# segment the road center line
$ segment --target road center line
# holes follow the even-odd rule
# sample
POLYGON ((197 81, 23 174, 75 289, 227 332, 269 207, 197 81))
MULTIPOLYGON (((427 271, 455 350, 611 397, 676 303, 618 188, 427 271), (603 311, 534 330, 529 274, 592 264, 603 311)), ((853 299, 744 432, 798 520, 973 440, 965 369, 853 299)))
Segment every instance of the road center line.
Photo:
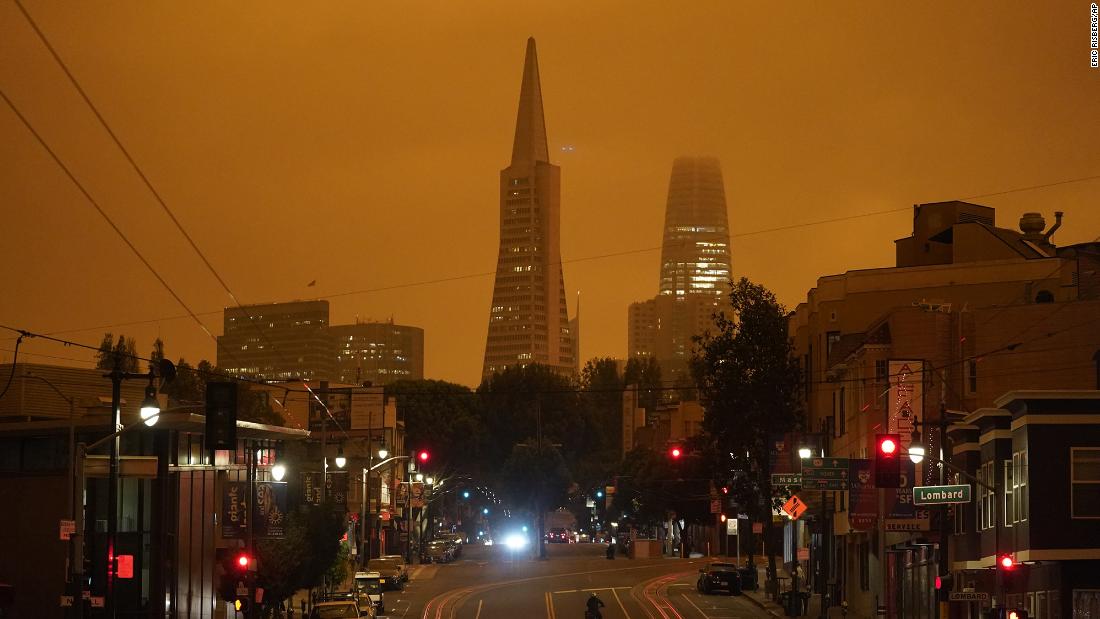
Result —
MULTIPOLYGON (((630 619, 630 616, 618 595, 615 587, 611 588, 612 593, 620 607, 626 619, 630 619)), ((625 587, 629 589, 631 587, 625 587)), ((622 586, 618 588, 623 588, 622 586)))

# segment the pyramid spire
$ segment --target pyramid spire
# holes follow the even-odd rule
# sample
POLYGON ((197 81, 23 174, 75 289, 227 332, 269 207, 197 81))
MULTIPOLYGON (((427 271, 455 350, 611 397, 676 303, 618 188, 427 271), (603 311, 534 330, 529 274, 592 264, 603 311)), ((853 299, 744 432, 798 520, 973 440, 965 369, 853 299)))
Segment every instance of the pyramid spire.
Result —
POLYGON ((524 67, 511 163, 532 163, 538 161, 549 162, 548 148, 535 41, 533 37, 528 39, 524 67))

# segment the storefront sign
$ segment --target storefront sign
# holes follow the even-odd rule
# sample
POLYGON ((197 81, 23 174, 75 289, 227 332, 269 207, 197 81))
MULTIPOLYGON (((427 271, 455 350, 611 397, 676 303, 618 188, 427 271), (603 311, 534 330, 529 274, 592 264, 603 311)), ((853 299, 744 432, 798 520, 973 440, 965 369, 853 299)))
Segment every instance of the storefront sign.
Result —
POLYGON ((903 453, 907 450, 912 441, 912 435, 920 420, 920 415, 923 409, 923 362, 918 360, 902 361, 891 360, 888 365, 889 389, 888 427, 890 433, 900 434, 903 453))
POLYGON ((313 505, 319 505, 322 501, 322 481, 323 477, 322 473, 302 473, 301 476, 303 492, 303 499, 305 503, 313 505))

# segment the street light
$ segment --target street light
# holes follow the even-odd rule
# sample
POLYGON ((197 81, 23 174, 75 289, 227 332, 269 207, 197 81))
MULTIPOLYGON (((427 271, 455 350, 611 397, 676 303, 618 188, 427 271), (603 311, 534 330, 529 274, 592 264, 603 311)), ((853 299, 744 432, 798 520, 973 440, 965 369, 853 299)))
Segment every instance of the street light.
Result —
POLYGON ((337 467, 341 469, 345 468, 347 460, 344 454, 342 446, 338 447, 338 453, 334 461, 337 467))
POLYGON ((911 460, 914 464, 920 464, 924 459, 926 452, 924 447, 918 443, 912 443, 908 449, 908 453, 911 460))
POLYGON ((812 457, 812 452, 811 448, 807 447, 802 447, 798 449, 798 454, 801 459, 808 459, 812 457))
POLYGON ((416 473, 415 478, 416 482, 423 482, 424 480, 424 475, 421 473, 416 473))
POLYGON ((434 485, 434 481, 435 481, 433 477, 430 476, 425 478, 425 481, 428 486, 434 485))
POLYGON ((380 459, 385 460, 389 453, 385 446, 386 445, 382 445, 377 452, 380 459))
POLYGON ((282 481, 286 473, 286 467, 282 462, 278 462, 272 466, 270 471, 272 478, 276 481, 282 481))
POLYGON ((156 388, 153 383, 153 378, 150 374, 150 382, 145 391, 145 396, 140 408, 140 416, 146 426, 152 427, 157 423, 161 409, 156 397, 156 388))

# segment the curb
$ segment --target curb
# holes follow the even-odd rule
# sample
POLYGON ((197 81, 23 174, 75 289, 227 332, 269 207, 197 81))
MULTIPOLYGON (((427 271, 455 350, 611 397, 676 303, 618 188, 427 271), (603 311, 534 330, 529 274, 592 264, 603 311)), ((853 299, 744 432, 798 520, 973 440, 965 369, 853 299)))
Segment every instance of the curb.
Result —
POLYGON ((745 597, 752 601, 752 603, 756 605, 760 608, 774 617, 783 617, 786 615, 778 613, 773 609, 768 607, 764 601, 757 599, 756 596, 745 593, 744 596, 745 597))

